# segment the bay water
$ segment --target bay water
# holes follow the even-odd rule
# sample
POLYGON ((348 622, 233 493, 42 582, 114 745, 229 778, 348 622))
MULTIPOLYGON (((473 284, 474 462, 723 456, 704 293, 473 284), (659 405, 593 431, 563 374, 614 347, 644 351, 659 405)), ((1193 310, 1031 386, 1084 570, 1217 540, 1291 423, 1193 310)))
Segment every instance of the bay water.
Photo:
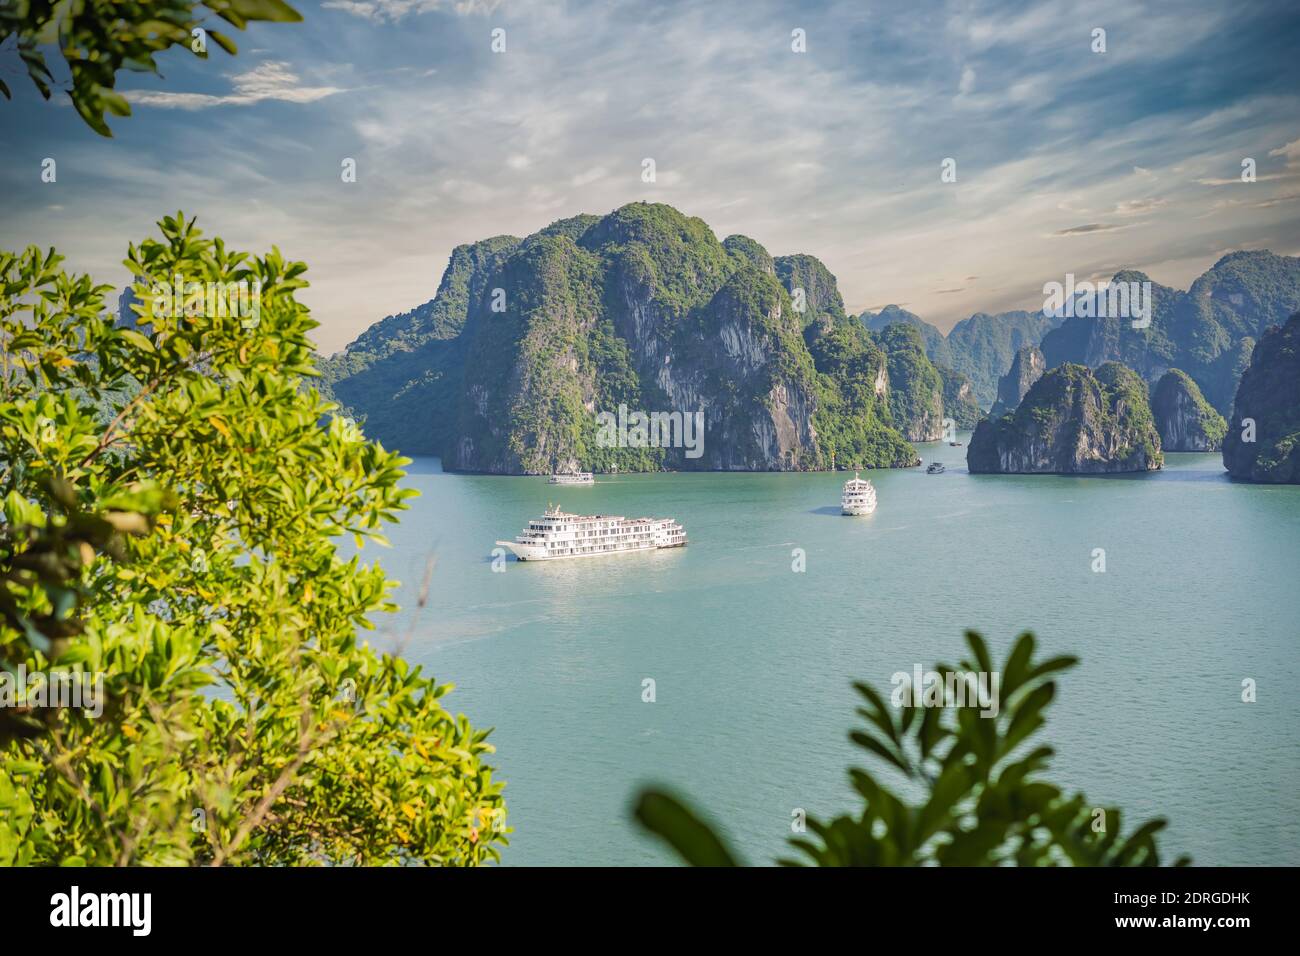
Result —
POLYGON ((504 865, 657 864, 674 858, 633 824, 628 810, 639 786, 662 785, 688 796, 748 863, 768 863, 785 854, 796 812, 831 816, 857 807, 845 768, 880 763, 847 740, 860 720, 851 680, 864 680, 888 695, 892 673, 962 660, 967 627, 984 634, 997 662, 1022 630, 1036 633, 1040 656, 1074 653, 1082 663, 1063 677, 1040 739, 1057 749, 1048 777, 1069 790, 1082 789, 1094 806, 1120 806, 1128 830, 1140 819, 1163 814, 1171 823, 1161 841, 1166 857, 1188 852, 1198 864, 1300 864, 1300 487, 1230 483, 1216 454, 1167 454, 1165 470, 1137 477, 970 476, 960 447, 918 444, 923 459, 947 461, 943 475, 918 469, 869 471, 880 502, 869 518, 840 516, 841 473, 699 473, 599 476, 593 487, 556 487, 541 478, 446 474, 434 458, 415 459, 405 483, 421 492, 389 534, 392 549, 365 550, 401 581, 399 614, 378 616, 371 643, 402 654, 457 689, 443 702, 489 728, 513 830, 504 865), (510 539, 553 501, 569 512, 672 517, 684 523, 690 544, 682 549, 572 561, 521 563, 492 556, 496 539, 510 539), (1241 700, 1245 679, 1256 682, 1257 701, 1241 700))

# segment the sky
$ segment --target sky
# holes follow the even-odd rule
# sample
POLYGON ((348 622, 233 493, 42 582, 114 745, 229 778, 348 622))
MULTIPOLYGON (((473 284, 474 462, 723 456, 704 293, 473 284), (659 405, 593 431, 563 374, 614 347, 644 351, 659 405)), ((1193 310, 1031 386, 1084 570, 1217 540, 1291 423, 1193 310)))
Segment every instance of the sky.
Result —
POLYGON ((154 234, 160 217, 181 209, 234 248, 261 253, 273 247, 310 265, 303 299, 321 325, 314 337, 324 353, 338 351, 373 322, 431 299, 453 246, 499 234, 528 235, 556 219, 642 200, 665 202, 708 223, 719 238, 741 232, 776 254, 812 253, 832 270, 851 313, 897 303, 944 329, 975 312, 1041 307, 1045 282, 1107 277, 1122 267, 1138 268, 1165 285, 1184 288, 1223 254, 1244 248, 1300 255, 1300 9, 1292 2, 1022 2, 865 2, 462 0, 328 0, 296 3, 306 22, 231 30, 238 56, 214 48, 206 62, 179 48, 161 56, 163 77, 124 72, 117 85, 133 104, 133 116, 111 119, 112 140, 93 134, 59 92, 47 104, 31 86, 12 47, 0 49, 0 73, 15 95, 0 106, 0 249, 55 245, 72 268, 121 287, 127 244, 154 234), (40 179, 45 158, 56 159, 56 182, 40 179), (343 160, 356 160, 356 182, 343 182, 343 160), (1256 181, 1242 182, 1242 161, 1255 160, 1256 181), (941 181, 944 160, 955 160, 956 182, 941 181), (655 182, 641 178, 646 158, 655 160, 655 182))

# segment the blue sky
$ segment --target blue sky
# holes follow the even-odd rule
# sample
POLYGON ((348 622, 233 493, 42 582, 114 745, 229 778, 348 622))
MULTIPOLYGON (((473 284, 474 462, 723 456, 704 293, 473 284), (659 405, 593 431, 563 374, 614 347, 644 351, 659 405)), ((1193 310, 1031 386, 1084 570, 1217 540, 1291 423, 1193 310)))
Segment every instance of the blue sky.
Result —
POLYGON ((497 234, 527 235, 557 218, 645 199, 666 202, 707 221, 718 235, 749 234, 776 255, 806 251, 834 271, 851 312, 896 302, 945 328, 973 312, 1039 307, 1043 282, 1106 276, 1127 265, 1182 288, 1226 251, 1251 248, 1300 255, 1300 16, 1294 3, 1134 2, 927 3, 623 2, 347 0, 297 4, 307 22, 236 31, 237 58, 215 49, 206 62, 177 49, 162 58, 164 79, 129 73, 118 80, 135 105, 133 117, 111 120, 116 138, 103 140, 83 125, 61 95, 45 104, 27 82, 12 51, 0 55, 0 70, 16 97, 0 104, 0 246, 56 245, 77 269, 122 286, 127 242, 145 237, 161 215, 181 209, 236 248, 261 252, 273 245, 310 265, 305 300, 322 326, 315 337, 325 352, 338 350, 372 322, 431 298, 452 246, 497 234), (940 163, 955 158, 958 182, 940 183, 940 163), (57 183, 40 182, 43 158, 57 160, 57 183), (1244 157, 1256 160, 1258 182, 1239 181, 1244 157), (343 158, 357 160, 357 183, 340 180, 343 158), (640 181, 645 157, 656 160, 657 182, 640 181), (1106 53, 1092 52, 1092 30, 1106 29, 1106 53), (794 29, 806 31, 806 53, 790 49, 794 29), (505 30, 505 53, 492 53, 492 30, 505 30))

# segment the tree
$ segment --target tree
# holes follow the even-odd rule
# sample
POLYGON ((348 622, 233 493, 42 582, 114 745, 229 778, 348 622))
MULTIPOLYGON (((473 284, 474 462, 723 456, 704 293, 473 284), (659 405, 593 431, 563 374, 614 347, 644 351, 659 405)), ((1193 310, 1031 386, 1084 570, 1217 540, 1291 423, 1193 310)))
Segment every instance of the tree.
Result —
MULTIPOLYGON (((1025 633, 1017 640, 1000 672, 997 715, 981 717, 982 705, 970 697, 938 707, 900 693, 895 707, 864 683, 853 684, 866 702, 858 711, 869 725, 850 734, 852 741, 901 774, 909 791, 927 794, 920 803, 909 803, 868 770, 852 768, 848 773, 864 804, 860 812, 823 821, 808 817, 807 828, 816 839, 792 838, 790 842, 804 860, 782 859, 781 864, 829 866, 1003 865, 1152 866, 1160 864, 1155 836, 1167 823, 1153 818, 1123 838, 1120 809, 1093 807, 1080 792, 1070 796, 1041 777, 1054 750, 1041 745, 1024 754, 1022 746, 1044 725, 1044 712, 1055 696, 1054 674, 1075 666, 1075 657, 1057 657, 1035 664, 1033 635, 1025 633)), ((633 813, 642 826, 662 838, 692 865, 736 865, 736 858, 721 837, 679 799, 654 789, 641 793, 633 813)), ((963 660, 960 672, 942 664, 934 669, 939 674, 994 673, 988 649, 978 633, 966 633, 974 663, 963 660)))
POLYGON ((495 858, 506 840, 501 789, 484 762, 487 735, 441 706, 447 690, 398 657, 378 654, 356 637, 374 612, 391 609, 390 582, 379 565, 339 557, 338 538, 385 543, 381 530, 413 492, 398 488, 405 460, 369 441, 312 387, 314 322, 296 298, 306 266, 273 252, 260 258, 231 251, 180 215, 160 222, 161 236, 128 249, 138 319, 133 329, 104 313, 104 287, 64 272, 54 251, 0 252, 0 697, 0 841, 0 865, 401 863, 474 864, 495 858), (84 688, 79 707, 54 698, 59 686, 84 688))
MULTIPOLYGON (((138 0, 123 3, 116 0, 83 0, 73 3, 50 0, 16 0, 0 5, 0 49, 13 37, 30 79, 47 101, 57 83, 41 48, 53 46, 66 63, 72 83, 67 91, 76 110, 90 127, 105 137, 113 135, 103 117, 106 112, 125 117, 132 113, 128 101, 114 89, 119 70, 160 73, 154 55, 180 45, 205 59, 207 37, 233 56, 238 48, 228 36, 206 25, 208 12, 241 31, 251 21, 296 22, 303 18, 283 0, 138 0)), ((0 79, 0 93, 11 99, 9 87, 0 79)))

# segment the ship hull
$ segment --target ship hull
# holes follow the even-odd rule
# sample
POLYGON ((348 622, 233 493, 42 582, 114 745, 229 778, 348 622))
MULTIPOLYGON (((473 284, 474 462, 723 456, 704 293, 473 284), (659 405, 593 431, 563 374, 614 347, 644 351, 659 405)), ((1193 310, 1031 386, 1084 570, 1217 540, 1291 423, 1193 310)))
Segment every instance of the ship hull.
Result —
POLYGON ((578 554, 558 554, 550 553, 544 547, 516 542, 496 541, 497 545, 509 549, 519 561, 557 561, 601 557, 654 551, 685 547, 686 542, 667 544, 654 544, 578 554))

